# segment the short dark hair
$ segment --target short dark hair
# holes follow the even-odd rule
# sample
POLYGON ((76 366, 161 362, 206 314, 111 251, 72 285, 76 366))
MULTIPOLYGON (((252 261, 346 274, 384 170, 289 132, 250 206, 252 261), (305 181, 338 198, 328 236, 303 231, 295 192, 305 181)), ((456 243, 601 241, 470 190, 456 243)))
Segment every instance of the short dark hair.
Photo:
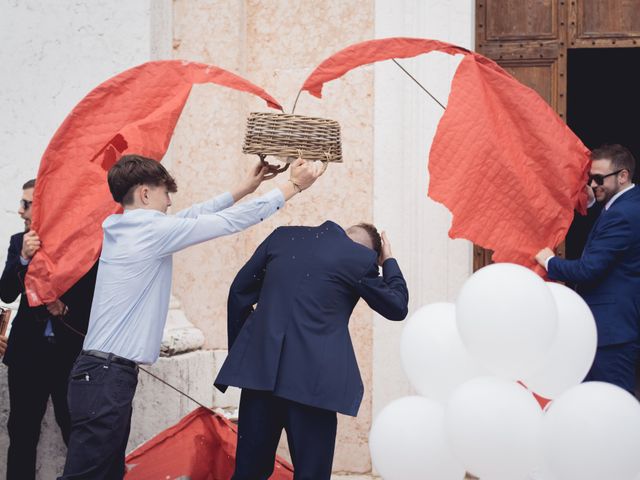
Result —
POLYGON ((36 180, 37 179, 31 179, 23 184, 22 189, 24 190, 32 188, 35 188, 36 180))
POLYGON ((123 205, 131 204, 133 201, 133 191, 138 185, 166 186, 167 190, 172 193, 177 192, 177 186, 175 180, 159 162, 139 155, 125 155, 115 164, 110 169, 108 173, 108 180, 109 188, 114 200, 123 205))
POLYGON ((363 230, 367 233, 371 241, 373 246, 373 250, 375 251, 378 256, 380 256, 382 249, 382 242, 381 237, 378 231, 374 225, 367 223, 363 222, 353 226, 363 230))
POLYGON ((629 149, 619 144, 605 144, 591 152, 591 157, 592 161, 596 160, 609 159, 614 170, 620 170, 624 169, 628 170, 631 178, 633 178, 635 172, 636 164, 635 158, 629 149))

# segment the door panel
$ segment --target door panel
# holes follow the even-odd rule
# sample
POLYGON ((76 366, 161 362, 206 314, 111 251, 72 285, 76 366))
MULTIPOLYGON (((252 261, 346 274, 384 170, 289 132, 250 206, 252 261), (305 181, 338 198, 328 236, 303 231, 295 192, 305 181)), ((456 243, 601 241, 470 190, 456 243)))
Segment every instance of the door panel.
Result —
POLYGON ((581 0, 570 4, 570 16, 569 29, 572 40, 570 46, 581 48, 612 46, 637 46, 640 39, 640 0, 581 0))
MULTIPOLYGON (((476 51, 494 60, 517 79, 540 94, 563 119, 566 108, 565 90, 566 86, 566 23, 567 9, 564 1, 550 0, 476 0, 476 51)), ((492 251, 474 245, 474 271, 490 263, 492 251)), ((559 254, 564 254, 564 250, 560 249, 559 254)))
POLYGON ((523 40, 556 39, 558 35, 557 20, 557 5, 555 1, 549 0, 486 0, 484 8, 486 8, 486 41, 523 40))

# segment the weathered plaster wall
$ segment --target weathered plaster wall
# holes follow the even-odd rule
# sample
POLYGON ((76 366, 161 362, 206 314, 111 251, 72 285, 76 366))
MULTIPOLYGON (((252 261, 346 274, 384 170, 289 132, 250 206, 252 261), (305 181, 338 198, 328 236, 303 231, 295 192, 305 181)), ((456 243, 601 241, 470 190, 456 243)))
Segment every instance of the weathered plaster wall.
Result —
MULTIPOLYGON (((342 127, 344 165, 332 165, 315 186, 297 197, 274 217, 244 233, 196 247, 179 255, 176 262, 175 289, 192 321, 205 332, 208 347, 226 349, 225 321, 228 287, 238 270, 265 236, 276 226, 294 224, 318 224, 329 218, 344 225, 373 220, 373 69, 367 66, 327 86, 322 102, 302 94, 295 113, 338 119, 342 127)), ((266 89, 290 111, 297 92, 311 69, 326 57, 347 45, 373 37, 374 4, 369 0, 276 2, 249 0, 242 2, 177 0, 174 5, 174 57, 212 63, 240 74, 266 89)), ((176 197, 176 209, 227 189, 233 179, 238 179, 257 159, 241 153, 246 117, 250 111, 268 109, 263 103, 245 95, 215 87, 194 89, 173 141, 173 167, 182 190, 176 197)), ((366 440, 371 417, 371 393, 367 391, 358 419, 341 417, 334 469, 361 472, 371 470, 366 440)), ((365 384, 371 386, 372 313, 360 304, 353 317, 351 329, 365 384)), ((260 188, 261 193, 286 179, 279 178, 260 188)))

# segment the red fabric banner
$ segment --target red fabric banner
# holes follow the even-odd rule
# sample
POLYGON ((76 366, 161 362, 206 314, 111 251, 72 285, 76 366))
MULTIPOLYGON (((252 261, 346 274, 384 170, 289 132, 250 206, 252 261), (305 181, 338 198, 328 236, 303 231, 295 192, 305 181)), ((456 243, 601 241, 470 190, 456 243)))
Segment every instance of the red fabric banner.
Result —
POLYGON ((438 126, 429 157, 429 196, 447 206, 454 216, 449 235, 453 238, 465 238, 494 251, 493 260, 497 262, 514 262, 543 273, 532 257, 545 246, 556 247, 565 237, 576 210, 586 213, 586 185, 590 162, 588 149, 537 93, 506 74, 502 74, 477 61, 474 56, 467 56, 461 62, 455 74, 446 110, 438 126))
POLYGON ((438 50, 452 55, 459 54, 473 54, 466 49, 436 40, 398 37, 385 39, 371 40, 352 45, 340 51, 323 61, 309 76, 305 81, 301 90, 306 91, 315 96, 321 98, 322 89, 324 84, 342 76, 351 70, 360 66, 395 58, 408 58, 438 50))
POLYGON ((119 206, 112 200, 106 180, 108 170, 122 154, 135 153, 160 160, 165 154, 175 127, 193 85, 200 83, 211 83, 253 94, 265 100, 270 107, 282 109, 279 103, 264 90, 239 76, 215 66, 198 63, 173 60, 148 62, 119 74, 96 87, 73 109, 52 138, 41 160, 34 197, 33 228, 41 237, 42 247, 32 260, 25 282, 29 304, 33 306, 54 301, 88 271, 98 258, 102 240, 102 222, 108 215, 119 212, 119 206))
MULTIPOLYGON (((162 432, 135 450, 126 457, 127 472, 124 480, 176 479, 205 480, 228 480, 234 472, 237 430, 234 424, 220 415, 215 414, 206 408, 200 407, 185 417, 177 424, 162 432)), ((293 467, 277 456, 271 480, 293 480, 293 467)))
POLYGON ((564 238, 572 220, 574 209, 584 213, 586 209, 585 187, 590 163, 588 149, 536 92, 520 83, 490 59, 451 44, 432 40, 409 38, 391 38, 363 42, 346 48, 325 60, 307 77, 302 89, 320 98, 323 85, 357 67, 377 61, 410 57, 435 51, 465 55, 455 74, 446 110, 439 123, 429 156, 429 196, 447 207, 454 215, 449 235, 453 238, 465 238, 483 247, 494 250, 494 261, 518 263, 544 273, 535 265, 534 256, 544 246, 556 247, 564 238))

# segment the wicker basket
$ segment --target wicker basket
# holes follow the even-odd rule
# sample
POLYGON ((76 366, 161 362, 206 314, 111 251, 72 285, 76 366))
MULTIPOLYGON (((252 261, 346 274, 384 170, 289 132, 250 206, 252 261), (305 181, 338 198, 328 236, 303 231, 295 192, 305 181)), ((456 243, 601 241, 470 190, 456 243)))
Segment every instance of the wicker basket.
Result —
POLYGON ((338 122, 327 119, 286 114, 253 112, 248 117, 243 153, 256 154, 263 158, 268 155, 275 156, 285 162, 291 162, 300 155, 305 160, 319 160, 327 162, 342 162, 340 131, 338 122))

